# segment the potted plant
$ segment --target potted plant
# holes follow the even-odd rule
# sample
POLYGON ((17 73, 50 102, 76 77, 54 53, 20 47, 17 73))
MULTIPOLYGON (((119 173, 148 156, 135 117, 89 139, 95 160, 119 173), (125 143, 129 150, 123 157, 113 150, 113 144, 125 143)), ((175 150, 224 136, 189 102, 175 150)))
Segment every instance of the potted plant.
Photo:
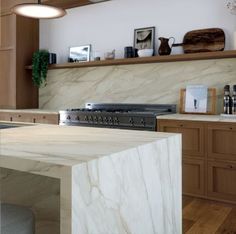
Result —
POLYGON ((49 60, 49 51, 45 50, 38 50, 33 54, 32 67, 32 77, 34 85, 38 87, 46 86, 46 80, 48 68, 49 60))

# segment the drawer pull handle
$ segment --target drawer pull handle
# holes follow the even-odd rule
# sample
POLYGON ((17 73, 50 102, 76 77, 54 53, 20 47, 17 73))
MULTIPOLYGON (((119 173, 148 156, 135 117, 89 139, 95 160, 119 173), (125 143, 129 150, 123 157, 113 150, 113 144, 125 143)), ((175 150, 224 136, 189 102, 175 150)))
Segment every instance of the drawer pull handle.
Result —
POLYGON ((33 123, 36 123, 36 119, 34 117, 33 119, 33 123))
POLYGON ((18 115, 19 119, 21 116, 22 115, 18 115))
POLYGON ((231 165, 226 166, 231 169, 235 168, 231 165))
POLYGON ((230 126, 230 130, 233 130, 232 126, 231 128, 230 126))
POLYGON ((180 127, 183 127, 183 124, 180 124, 180 127))
POLYGON ((10 117, 10 121, 12 122, 13 121, 13 117, 10 117))
POLYGON ((43 116, 43 119, 46 119, 46 116, 43 116))

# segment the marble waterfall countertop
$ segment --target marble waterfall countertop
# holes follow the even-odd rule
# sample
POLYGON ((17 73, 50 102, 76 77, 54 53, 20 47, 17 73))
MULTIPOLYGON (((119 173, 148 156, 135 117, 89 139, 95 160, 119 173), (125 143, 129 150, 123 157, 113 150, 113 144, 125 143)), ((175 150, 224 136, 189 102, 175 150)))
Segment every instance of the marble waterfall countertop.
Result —
POLYGON ((165 115, 157 116, 157 119, 174 120, 179 120, 196 121, 213 122, 228 122, 230 123, 235 122, 236 124, 236 116, 234 116, 232 115, 227 117, 219 115, 208 115, 190 114, 172 114, 170 115, 165 115))
MULTIPOLYGON (((181 218, 181 138, 180 134, 175 134, 139 131, 118 130, 110 129, 63 126, 45 125, 34 125, 0 130, 0 167, 60 179, 60 234, 123 234, 127 233, 136 234, 146 233, 151 234, 159 233, 172 234, 178 234, 182 233, 181 218)), ((50 203, 46 206, 50 207, 50 203)))

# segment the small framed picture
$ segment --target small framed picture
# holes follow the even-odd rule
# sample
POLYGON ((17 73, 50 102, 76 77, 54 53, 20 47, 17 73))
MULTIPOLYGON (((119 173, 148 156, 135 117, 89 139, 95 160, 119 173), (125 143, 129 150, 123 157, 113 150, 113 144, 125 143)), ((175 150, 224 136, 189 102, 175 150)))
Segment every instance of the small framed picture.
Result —
POLYGON ((137 50, 146 49, 156 49, 154 48, 155 34, 155 27, 146 27, 148 28, 143 28, 135 29, 134 32, 134 48, 139 49, 137 50))
POLYGON ((179 112, 183 114, 204 114, 213 115, 217 113, 216 108, 216 89, 214 88, 207 88, 206 86, 202 85, 190 85, 185 89, 181 89, 180 92, 180 99, 179 112))
POLYGON ((186 89, 185 108, 185 112, 190 112, 195 113, 193 112, 202 113, 206 113, 207 111, 207 103, 208 89, 206 86, 202 85, 188 85, 186 89))
POLYGON ((70 47, 69 62, 86 62, 90 61, 91 49, 91 45, 84 45, 86 46, 70 47))

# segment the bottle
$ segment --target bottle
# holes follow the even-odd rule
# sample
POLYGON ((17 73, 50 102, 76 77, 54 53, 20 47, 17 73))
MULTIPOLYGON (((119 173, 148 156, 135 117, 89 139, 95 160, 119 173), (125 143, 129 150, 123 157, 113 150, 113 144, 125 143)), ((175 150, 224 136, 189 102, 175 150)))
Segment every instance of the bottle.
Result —
POLYGON ((227 84, 224 88, 224 114, 232 114, 232 99, 230 95, 230 86, 228 85, 227 84))
POLYGON ((234 85, 233 88, 232 103, 232 114, 235 115, 236 115, 236 85, 234 85))

